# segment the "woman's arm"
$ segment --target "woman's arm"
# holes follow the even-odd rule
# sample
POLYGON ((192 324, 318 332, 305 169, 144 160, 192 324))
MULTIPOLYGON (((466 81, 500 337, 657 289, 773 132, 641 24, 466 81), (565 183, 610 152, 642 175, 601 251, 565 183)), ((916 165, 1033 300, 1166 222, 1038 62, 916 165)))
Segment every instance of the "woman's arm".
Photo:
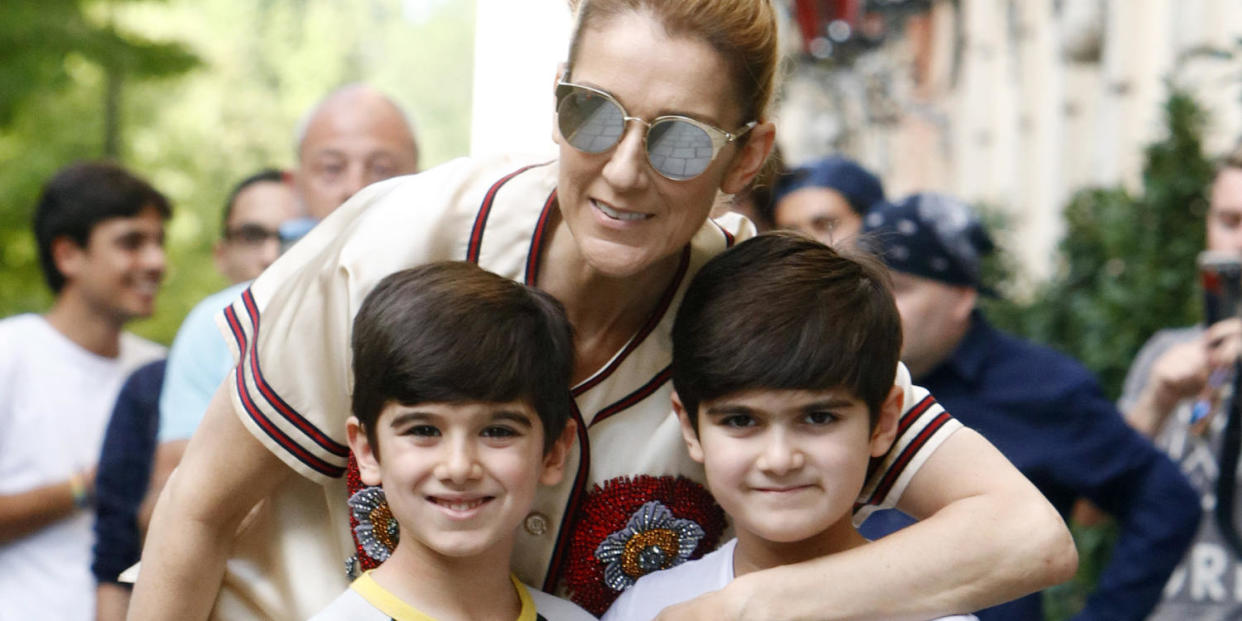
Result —
POLYGON ((191 440, 179 467, 164 488, 157 503, 143 552, 141 569, 130 606, 129 619, 205 619, 210 612, 223 579, 225 565, 237 527, 254 506, 272 492, 293 472, 252 436, 235 414, 228 396, 226 383, 215 394, 198 431, 191 440))
POLYGON ((664 611, 658 619, 716 619, 919 620, 988 607, 1067 580, 1077 569, 1077 553, 1065 524, 1044 497, 981 435, 963 428, 948 438, 926 461, 903 494, 899 507, 922 521, 865 546, 803 563, 747 574, 718 591, 664 611))

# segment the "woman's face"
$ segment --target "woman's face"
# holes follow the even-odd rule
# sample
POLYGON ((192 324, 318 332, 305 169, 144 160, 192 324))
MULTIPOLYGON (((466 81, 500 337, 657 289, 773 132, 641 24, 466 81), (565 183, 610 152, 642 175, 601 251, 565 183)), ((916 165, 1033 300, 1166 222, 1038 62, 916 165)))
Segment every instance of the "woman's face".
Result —
MULTIPOLYGON (((750 177, 743 164, 754 158, 740 154, 759 149, 758 164, 766 153, 771 124, 763 124, 743 149, 736 142, 725 146, 704 173, 690 180, 675 181, 664 178, 649 165, 644 147, 645 124, 630 121, 618 145, 597 155, 577 150, 556 133, 560 151, 558 198, 562 215, 584 260, 595 270, 610 277, 628 277, 678 253, 705 221, 720 188, 729 193, 740 191, 750 177)), ((618 15, 582 32, 578 58, 570 76, 571 81, 612 93, 629 115, 648 120, 667 114, 682 114, 731 132, 752 119, 742 119, 734 90, 726 78, 730 71, 724 59, 708 43, 689 37, 669 38, 661 24, 644 13, 618 15)))

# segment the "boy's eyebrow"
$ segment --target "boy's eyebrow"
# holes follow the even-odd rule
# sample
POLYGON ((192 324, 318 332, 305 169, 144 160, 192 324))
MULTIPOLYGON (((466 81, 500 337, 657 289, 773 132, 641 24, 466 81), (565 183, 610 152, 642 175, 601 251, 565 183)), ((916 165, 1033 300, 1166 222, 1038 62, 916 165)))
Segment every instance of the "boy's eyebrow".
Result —
POLYGON ((705 411, 706 414, 712 416, 719 416, 733 414, 748 414, 753 413, 754 409, 746 406, 727 403, 722 405, 709 406, 705 411))
MULTIPOLYGON (((855 402, 849 398, 833 396, 803 404, 798 407, 799 411, 813 411, 851 407, 855 402)), ((748 406, 730 403, 707 407, 705 413, 710 416, 720 416, 732 414, 751 414, 756 410, 748 406)))
POLYGON ((421 422, 433 420, 433 415, 429 413, 416 410, 407 411, 401 412, 392 417, 390 421, 390 427, 395 427, 403 424, 415 422, 421 422))
POLYGON ((800 407, 805 411, 841 408, 848 407, 854 404, 853 400, 842 397, 830 397, 825 399, 805 404, 800 407))
POLYGON ((513 422, 527 428, 533 428, 533 421, 529 415, 520 411, 508 410, 502 410, 494 413, 492 416, 493 421, 505 420, 513 422))

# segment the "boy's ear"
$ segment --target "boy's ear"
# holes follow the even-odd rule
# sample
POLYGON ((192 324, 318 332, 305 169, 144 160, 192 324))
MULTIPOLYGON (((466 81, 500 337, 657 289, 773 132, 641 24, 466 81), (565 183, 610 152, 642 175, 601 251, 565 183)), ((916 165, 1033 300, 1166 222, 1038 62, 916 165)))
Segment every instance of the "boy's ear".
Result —
POLYGON ((358 465, 360 478, 364 484, 372 486, 382 485, 379 462, 364 430, 356 417, 350 416, 346 422, 347 439, 358 465))
POLYGON ((697 433, 692 425, 688 414, 676 391, 673 391, 671 396, 673 408, 679 420, 681 430, 683 439, 686 444, 689 455, 694 461, 700 464, 704 462, 704 454, 697 433))
POLYGON ((904 391, 898 386, 894 385, 880 408, 874 429, 871 435, 871 448, 870 453, 872 457, 880 457, 887 453, 895 439, 897 428, 897 422, 900 417, 903 404, 904 391))
POLYGON ((544 453, 543 460, 543 468, 539 478, 541 484, 551 486, 560 482, 563 477, 566 464, 570 451, 577 439, 577 422, 572 418, 567 421, 564 429, 560 435, 544 453))

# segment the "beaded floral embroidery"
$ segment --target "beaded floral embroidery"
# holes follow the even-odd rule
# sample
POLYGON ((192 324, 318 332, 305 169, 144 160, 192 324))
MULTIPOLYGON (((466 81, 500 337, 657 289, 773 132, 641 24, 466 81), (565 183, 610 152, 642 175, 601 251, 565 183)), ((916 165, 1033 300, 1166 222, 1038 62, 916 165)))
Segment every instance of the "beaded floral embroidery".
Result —
POLYGON ((637 578, 648 573, 681 564, 692 554, 705 534, 702 528, 691 520, 676 518, 669 509, 659 502, 654 500, 644 504, 631 517, 625 528, 609 535, 595 550, 595 557, 605 565, 604 576, 605 583, 615 591, 622 591, 633 585, 637 578))
POLYGON ((724 513, 703 486, 686 478, 640 476, 613 479, 591 491, 581 507, 572 537, 564 577, 572 599, 593 614, 601 615, 617 596, 643 575, 699 557, 717 546, 725 524, 724 513))
POLYGON ((393 516, 387 503, 385 495, 381 487, 364 487, 352 495, 348 501, 352 515, 357 522, 353 529, 358 545, 366 555, 377 563, 381 563, 389 558, 399 539, 399 525, 393 516))

